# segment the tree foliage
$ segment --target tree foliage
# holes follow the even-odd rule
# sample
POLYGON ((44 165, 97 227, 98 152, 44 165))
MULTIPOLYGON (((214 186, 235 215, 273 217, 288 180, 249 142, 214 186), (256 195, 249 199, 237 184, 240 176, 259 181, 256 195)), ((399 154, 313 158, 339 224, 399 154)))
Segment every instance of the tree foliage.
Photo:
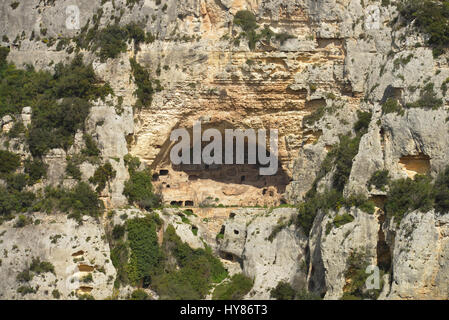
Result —
POLYGON ((153 193, 153 187, 151 181, 151 175, 148 170, 138 171, 130 170, 130 179, 126 181, 123 193, 127 198, 130 204, 136 204, 143 208, 148 209, 156 207, 159 205, 160 201, 159 197, 153 193))
POLYGON ((34 157, 40 157, 53 148, 60 148, 67 149, 73 144, 74 134, 79 130, 84 128, 84 123, 89 113, 91 106, 90 101, 105 97, 113 92, 108 84, 103 84, 96 76, 92 66, 84 64, 82 56, 78 54, 70 63, 65 65, 61 63, 57 64, 53 74, 45 71, 35 71, 33 67, 29 66, 24 70, 18 69, 12 64, 4 62, 0 70, 0 116, 7 114, 19 114, 25 106, 31 106, 33 111, 32 121, 27 140, 30 150, 34 157))
POLYGON ((398 8, 402 18, 403 18, 405 23, 409 24, 413 22, 416 27, 421 31, 429 35, 428 44, 434 47, 434 52, 437 54, 441 54, 445 48, 447 48, 449 41, 449 0, 403 0, 398 3, 398 8))

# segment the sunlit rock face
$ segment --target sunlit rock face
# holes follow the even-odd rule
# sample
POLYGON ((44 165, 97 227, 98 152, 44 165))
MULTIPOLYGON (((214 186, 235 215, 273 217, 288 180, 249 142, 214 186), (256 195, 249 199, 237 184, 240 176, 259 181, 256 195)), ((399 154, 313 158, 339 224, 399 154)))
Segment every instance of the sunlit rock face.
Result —
MULTIPOLYGON (((38 256, 53 263, 56 271, 46 278, 36 277, 32 285, 42 289, 24 297, 44 299, 56 288, 64 298, 75 298, 75 294, 88 294, 100 299, 115 295, 124 298, 133 290, 129 287, 114 293, 113 284, 116 272, 110 261, 109 244, 105 241, 113 226, 125 224, 127 217, 146 215, 144 210, 130 207, 123 192, 130 175, 124 159, 127 154, 140 158, 142 167, 151 169, 154 190, 170 208, 158 211, 166 227, 172 224, 180 238, 194 248, 210 246, 232 274, 241 272, 254 279, 254 287, 245 298, 271 299, 270 291, 280 282, 287 282, 296 290, 305 290, 327 299, 341 299, 352 281, 347 276, 349 257, 354 250, 365 250, 370 263, 382 266, 385 271, 380 299, 447 299, 447 220, 444 214, 413 211, 398 225, 385 214, 388 190, 378 190, 369 185, 370 178, 379 170, 387 170, 392 180, 428 175, 434 178, 449 164, 447 89, 449 74, 447 54, 436 58, 425 44, 427 38, 410 27, 397 24, 396 2, 347 0, 190 0, 184 1, 168 0, 159 5, 153 0, 138 1, 129 5, 126 0, 106 1, 33 1, 22 2, 15 8, 8 2, 0 4, 0 33, 2 44, 10 45, 9 61, 22 68, 31 63, 37 70, 54 70, 54 64, 70 61, 77 53, 74 42, 72 50, 58 48, 59 39, 76 39, 81 28, 96 21, 100 30, 117 20, 121 25, 136 22, 154 39, 137 46, 130 40, 126 50, 113 59, 102 60, 92 51, 80 49, 86 63, 91 63, 97 76, 114 90, 114 96, 94 102, 83 132, 79 129, 69 150, 53 149, 41 159, 49 168, 47 178, 33 186, 33 192, 48 186, 72 187, 77 181, 66 176, 67 160, 84 148, 83 134, 88 133, 98 145, 103 162, 109 161, 116 174, 99 195, 107 210, 98 221, 88 218, 80 228, 64 217, 34 213, 43 224, 30 225, 16 233, 11 221, 0 226, 1 298, 21 298, 16 277, 27 266, 30 257, 38 256), (170 152, 175 143, 169 138, 175 129, 186 129, 190 134, 198 121, 204 130, 217 129, 224 139, 226 130, 278 130, 277 172, 273 175, 260 175, 262 164, 172 164, 170 152), (363 196, 375 203, 375 214, 369 214, 357 208, 343 208, 317 213, 309 233, 297 223, 299 208, 269 208, 284 205, 300 205, 312 187, 323 193, 332 187, 333 166, 324 176, 320 175, 327 156, 337 147, 342 135, 354 135, 359 112, 371 112, 371 117, 351 164, 350 173, 342 194, 363 196), (137 88, 130 59, 135 59, 163 89, 154 93, 151 101, 136 109, 137 88), (442 104, 441 108, 404 108, 403 112, 385 112, 383 105, 392 98, 404 106, 419 100, 422 89, 431 84, 442 104), (234 22, 235 15, 244 9, 255 14, 259 32, 271 30, 271 38, 248 39, 234 22), (91 273, 95 276, 92 284, 66 288, 64 278, 80 278, 91 273), (335 219, 342 216, 354 218, 345 224, 335 226, 335 219), (118 212, 110 222, 106 215, 114 210, 118 212), (49 238, 57 234, 63 235, 56 243, 49 238), (67 5, 76 5, 80 15, 72 7, 68 12, 67 5)), ((34 110, 26 106, 18 115, 5 115, 0 122, 0 149, 14 150, 24 160, 31 155, 24 142, 6 137, 16 123, 30 124, 34 110)), ((85 161, 80 164, 81 180, 87 183, 101 164, 85 161)), ((159 242, 163 244, 163 232, 158 232, 159 242)))

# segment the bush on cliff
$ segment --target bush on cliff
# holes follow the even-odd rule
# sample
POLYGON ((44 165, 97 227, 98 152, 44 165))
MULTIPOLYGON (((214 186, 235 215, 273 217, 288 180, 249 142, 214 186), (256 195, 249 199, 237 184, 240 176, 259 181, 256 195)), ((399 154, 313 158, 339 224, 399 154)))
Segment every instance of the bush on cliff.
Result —
POLYGON ((213 256, 210 248, 202 249, 193 249, 187 244, 182 241, 176 233, 174 227, 169 225, 164 235, 163 249, 167 258, 165 262, 165 272, 159 274, 152 279, 152 286, 158 293, 162 299, 191 299, 196 300, 204 298, 211 288, 213 283, 221 282, 228 275, 219 259, 213 256))
POLYGON ((92 66, 84 64, 82 56, 78 55, 67 65, 60 63, 55 66, 54 73, 43 71, 36 71, 31 65, 23 70, 3 61, 0 70, 0 117, 6 114, 19 114, 25 106, 31 106, 33 111, 31 127, 27 135, 27 140, 30 150, 34 157, 40 157, 53 148, 60 148, 67 149, 72 145, 74 135, 77 130, 82 130, 91 106, 89 101, 104 98, 113 92, 108 84, 103 84, 96 76, 92 66))
POLYGON ((155 207, 159 206, 160 202, 160 198, 153 193, 153 187, 151 181, 151 174, 147 169, 142 171, 131 171, 129 180, 125 182, 125 185, 123 193, 127 198, 130 204, 136 204, 143 208, 148 210, 155 207))
POLYGON ((2 175, 10 173, 15 171, 20 165, 21 164, 19 155, 5 150, 0 150, 0 175, 2 175))
POLYGON ((413 23, 419 30, 429 35, 428 44, 434 47, 434 53, 437 55, 441 54, 445 48, 447 48, 449 41, 449 0, 403 0, 398 3, 398 9, 401 16, 407 24, 413 23))
POLYGON ((225 282, 221 284, 216 287, 213 293, 213 300, 241 300, 252 288, 254 283, 252 279, 242 274, 235 274, 230 280, 229 282, 225 282))
POLYGON ((429 211, 433 208, 434 202, 434 192, 431 178, 427 176, 423 176, 417 175, 414 180, 409 178, 392 181, 389 187, 389 191, 387 195, 387 200, 385 204, 385 210, 388 218, 394 217, 398 225, 406 213, 416 210, 423 212, 429 211))
POLYGON ((72 218, 80 222, 83 215, 90 215, 88 216, 98 217, 101 212, 104 208, 103 202, 99 198, 97 193, 91 189, 87 183, 83 182, 79 182, 75 187, 69 190, 60 187, 56 188, 48 187, 45 190, 45 196, 36 203, 34 207, 34 211, 40 211, 51 212, 58 211, 68 213, 70 218, 72 218))

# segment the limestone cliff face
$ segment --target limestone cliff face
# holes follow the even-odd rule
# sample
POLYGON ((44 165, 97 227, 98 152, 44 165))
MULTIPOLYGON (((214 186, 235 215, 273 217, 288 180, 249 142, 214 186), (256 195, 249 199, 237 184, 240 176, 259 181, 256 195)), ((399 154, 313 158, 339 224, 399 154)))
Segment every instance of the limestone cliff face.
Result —
POLYGON ((34 224, 18 229, 14 227, 14 221, 4 223, 1 227, 1 279, 2 277, 0 292, 2 299, 52 299, 59 297, 66 299, 77 299, 77 294, 89 294, 101 299, 105 299, 111 294, 116 271, 110 260, 110 249, 104 234, 103 226, 92 218, 86 217, 80 227, 73 219, 68 219, 65 215, 51 216, 44 214, 34 214, 34 224), (25 272, 31 267, 34 259, 40 259, 41 262, 51 262, 54 267, 54 271, 35 274, 27 284, 18 275, 25 272), (21 286, 33 288, 35 291, 27 294, 17 291, 21 286), (91 281, 82 281, 89 274, 93 275, 91 281))
MULTIPOLYGON (((447 272, 448 250, 447 217, 434 212, 408 214, 398 226, 386 218, 384 204, 387 192, 371 188, 368 182, 376 171, 387 170, 393 180, 425 174, 435 178, 449 164, 448 97, 446 90, 449 68, 446 56, 434 57, 431 48, 422 45, 427 38, 410 27, 398 26, 395 1, 383 6, 383 1, 337 0, 193 0, 139 1, 128 6, 125 1, 34 1, 21 2, 15 9, 8 0, 0 4, 0 35, 11 50, 8 59, 18 66, 33 65, 38 69, 52 70, 54 64, 72 59, 77 50, 58 50, 58 39, 74 39, 80 31, 67 29, 67 5, 76 5, 80 11, 80 28, 97 20, 99 29, 105 28, 116 18, 122 26, 132 22, 140 23, 153 40, 137 45, 130 40, 126 50, 113 59, 102 60, 93 52, 81 48, 85 61, 92 63, 96 74, 113 89, 115 95, 95 103, 85 124, 85 130, 97 141, 103 160, 111 163, 117 174, 100 195, 107 209, 124 210, 115 216, 113 225, 121 225, 118 215, 141 211, 127 208, 127 199, 123 194, 124 184, 130 177, 123 158, 129 153, 142 159, 142 167, 152 168, 154 186, 166 205, 187 206, 195 215, 196 234, 179 217, 179 209, 165 209, 160 212, 165 225, 175 225, 177 234, 192 247, 201 248, 206 243, 224 260, 231 274, 241 272, 255 280, 247 299, 269 299, 271 290, 280 282, 287 282, 297 290, 305 290, 329 299, 341 299, 350 284, 347 261, 353 251, 364 250, 371 265, 386 265, 381 299, 449 298, 447 272), (279 171, 275 176, 262 177, 254 166, 179 167, 171 164, 169 154, 171 148, 170 133, 177 128, 192 129, 193 123, 200 120, 204 129, 279 129, 279 171), (321 175, 327 157, 344 135, 352 134, 360 112, 372 112, 365 133, 361 136, 342 195, 361 195, 376 202, 375 214, 369 214, 357 208, 341 208, 318 213, 309 232, 294 222, 300 210, 296 208, 268 209, 282 204, 299 205, 313 187, 322 192, 332 187, 333 169, 321 175), (135 108, 137 85, 133 79, 130 58, 134 58, 155 79, 159 80, 163 90, 153 94, 152 101, 140 109, 135 108), (404 105, 416 102, 429 82, 433 85, 435 99, 441 99, 443 105, 436 110, 410 108, 401 113, 382 111, 386 102, 393 99, 404 105), (266 26, 272 33, 272 39, 261 38, 252 45, 234 22, 234 16, 243 9, 255 13, 260 31, 266 26), (353 218, 349 223, 335 226, 336 217, 347 215, 353 218)), ((73 290, 63 289, 61 277, 73 263, 71 255, 80 250, 95 261, 90 266, 105 265, 106 273, 94 273, 94 283, 86 290, 99 299, 114 294, 109 276, 116 277, 112 265, 100 255, 110 256, 108 244, 98 240, 98 251, 83 239, 87 235, 101 239, 110 226, 104 218, 99 222, 87 221, 78 229, 59 216, 55 225, 49 221, 12 236, 11 223, 0 226, 5 231, 0 248, 9 251, 9 258, 1 258, 0 278, 2 298, 17 298, 15 276, 27 262, 24 250, 30 250, 29 256, 40 256, 55 263, 55 279, 36 279, 36 284, 49 290, 56 287, 66 299, 73 290), (41 236, 46 239, 60 229, 69 252, 57 244, 42 239, 38 247, 28 245, 41 236), (18 250, 8 249, 17 242, 18 250)), ((73 186, 75 182, 66 176, 67 157, 81 151, 84 142, 79 131, 70 150, 54 149, 42 159, 49 166, 47 179, 34 187, 36 191, 48 185, 73 186)), ((2 132, 7 133, 18 120, 29 124, 32 111, 24 108, 21 115, 8 115, 1 120, 2 132)), ((88 181, 100 164, 81 163, 82 180, 88 181)), ((30 155, 25 145, 14 149, 24 159, 30 155)), ((13 150, 14 143, 5 146, 6 135, 1 135, 0 146, 13 150)), ((39 291, 28 298, 48 298, 39 291)))

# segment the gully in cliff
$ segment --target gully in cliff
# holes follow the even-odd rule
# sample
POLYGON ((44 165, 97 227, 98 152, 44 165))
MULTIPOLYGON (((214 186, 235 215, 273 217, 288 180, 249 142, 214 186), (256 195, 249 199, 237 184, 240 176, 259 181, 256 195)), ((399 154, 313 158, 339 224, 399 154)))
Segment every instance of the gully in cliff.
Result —
MULTIPOLYGON (((270 135, 269 150, 267 147, 267 130, 258 130, 250 129, 243 130, 239 129, 226 129, 224 142, 225 146, 224 151, 224 164, 232 164, 243 165, 247 159, 247 164, 260 164, 259 174, 264 176, 275 175, 278 170, 278 130, 274 129, 270 129, 270 135), (245 153, 245 143, 247 146, 247 153, 245 153), (270 151, 267 155, 267 149, 270 151)), ((191 148, 191 138, 188 129, 176 129, 171 133, 170 140, 177 142, 172 148, 170 154, 171 161, 174 165, 178 165, 182 164, 186 165, 193 164, 219 165, 223 164, 223 142, 222 133, 216 129, 206 129, 202 135, 201 122, 198 121, 193 124, 193 148, 191 148), (203 148, 202 147, 202 142, 211 142, 203 148)))

